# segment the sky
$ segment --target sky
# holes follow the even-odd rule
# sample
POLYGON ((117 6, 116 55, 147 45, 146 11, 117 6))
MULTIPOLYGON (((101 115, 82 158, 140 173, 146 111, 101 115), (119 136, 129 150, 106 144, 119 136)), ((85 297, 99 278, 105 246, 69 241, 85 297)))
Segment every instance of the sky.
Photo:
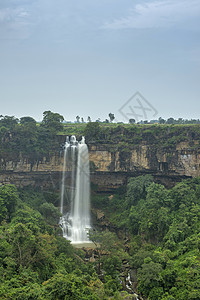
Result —
POLYGON ((97 0, 0 0, 0 114, 18 117, 31 116, 38 121, 42 120, 44 111, 49 110, 60 113, 67 120, 75 121, 77 114, 86 120, 89 115, 93 121, 99 118, 103 121, 107 118, 109 113, 114 113, 117 122, 127 122, 129 118, 141 119, 174 118, 200 118, 200 0, 194 0, 97 0))

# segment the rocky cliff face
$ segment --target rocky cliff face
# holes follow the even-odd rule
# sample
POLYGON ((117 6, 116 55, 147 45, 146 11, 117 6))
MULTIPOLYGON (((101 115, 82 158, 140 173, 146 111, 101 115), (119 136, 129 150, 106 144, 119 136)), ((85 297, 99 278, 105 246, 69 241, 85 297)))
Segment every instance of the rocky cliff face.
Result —
MULTIPOLYGON (((135 176, 148 173, 154 175, 157 180, 163 182, 168 178, 168 182, 187 176, 193 177, 200 176, 200 148, 196 147, 191 148, 187 142, 177 144, 174 149, 164 149, 142 142, 138 145, 131 145, 127 148, 112 147, 108 144, 98 145, 89 144, 89 154, 91 165, 91 178, 93 183, 99 185, 99 190, 103 191, 114 189, 124 184, 130 176, 135 176)), ((59 186, 60 175, 62 171, 63 159, 57 152, 47 160, 45 157, 40 161, 34 164, 20 157, 14 161, 1 162, 0 180, 2 183, 9 182, 14 183, 19 186, 30 185, 38 185, 47 186, 52 185, 58 188, 59 186)), ((194 141, 193 145, 198 145, 199 141, 194 141)))
MULTIPOLYGON (((175 150, 164 151, 153 147, 149 145, 139 145, 136 147, 132 147, 127 151, 110 151, 109 145, 105 145, 89 146, 89 156, 92 167, 92 171, 105 172, 134 172, 149 171, 154 173, 159 172, 180 175, 192 176, 193 177, 200 176, 200 148, 195 150, 189 147, 188 143, 181 143, 177 145, 175 150)), ((15 161, 8 161, 1 166, 1 172, 7 171, 20 172, 62 172, 63 159, 60 155, 54 154, 48 160, 44 157, 41 161, 34 164, 31 163, 27 160, 20 157, 15 161)))
POLYGON ((96 171, 103 172, 127 172, 131 173, 140 172, 149 172, 157 174, 159 173, 163 173, 172 175, 189 176, 195 177, 200 175, 200 149, 193 149, 186 143, 181 143, 177 145, 175 150, 164 151, 158 148, 157 149, 149 145, 140 145, 136 147, 130 147, 129 151, 122 151, 110 152, 108 145, 98 146, 90 146, 90 160, 94 163, 96 171))

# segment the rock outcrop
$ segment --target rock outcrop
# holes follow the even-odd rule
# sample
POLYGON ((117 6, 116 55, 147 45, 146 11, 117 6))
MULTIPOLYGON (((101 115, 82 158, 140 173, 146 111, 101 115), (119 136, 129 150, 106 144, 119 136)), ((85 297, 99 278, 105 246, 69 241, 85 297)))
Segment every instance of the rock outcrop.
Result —
MULTIPOLYGON (((91 179, 94 185, 98 185, 99 191, 111 191, 125 184, 130 176, 136 176, 144 174, 152 174, 156 180, 170 186, 176 181, 186 177, 195 177, 200 176, 200 149, 198 146, 199 141, 192 142, 198 147, 190 147, 189 143, 177 143, 173 149, 164 149, 143 141, 137 145, 130 144, 128 148, 117 147, 117 145, 101 144, 89 144, 89 154, 91 165, 91 179)), ((1 160, 1 164, 0 179, 1 183, 13 183, 19 186, 34 185, 38 186, 59 188, 60 175, 62 171, 63 161, 62 157, 58 152, 51 155, 48 159, 44 157, 41 161, 33 163, 22 157, 18 157, 15 161, 5 161, 1 160)))

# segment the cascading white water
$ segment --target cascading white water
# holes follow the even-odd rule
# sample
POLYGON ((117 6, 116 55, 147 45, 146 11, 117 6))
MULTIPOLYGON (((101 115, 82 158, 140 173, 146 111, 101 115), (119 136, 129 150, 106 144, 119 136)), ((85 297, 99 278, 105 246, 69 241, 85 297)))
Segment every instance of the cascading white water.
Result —
POLYGON ((69 143, 69 139, 67 136, 64 148, 64 158, 63 167, 62 176, 61 191, 61 200, 60 211, 62 215, 63 213, 64 197, 65 187, 65 179, 66 165, 67 155, 68 149, 70 145, 69 143))
POLYGON ((85 139, 83 136, 81 142, 77 143, 75 136, 72 136, 71 139, 66 141, 64 152, 64 159, 62 176, 61 189, 61 206, 60 210, 62 214, 62 216, 60 220, 60 224, 63 230, 63 236, 68 239, 73 243, 85 243, 89 241, 87 234, 90 227, 90 180, 89 163, 88 148, 85 143, 85 139), (70 198, 70 212, 66 212, 64 211, 66 183, 66 168, 70 169, 71 176, 70 185, 68 187, 70 198))
POLYGON ((83 137, 82 140, 78 145, 78 157, 77 162, 76 181, 76 185, 74 203, 72 214, 72 242, 81 242, 89 240, 87 236, 87 231, 90 227, 90 205, 89 201, 90 195, 90 187, 89 168, 88 149, 84 139, 83 137))
POLYGON ((61 193, 60 208, 60 212, 62 215, 62 216, 59 223, 63 230, 63 233, 64 237, 67 233, 68 229, 68 224, 66 216, 63 214, 64 206, 64 199, 65 199, 67 195, 66 194, 65 188, 66 174, 67 173, 66 170, 67 166, 68 154, 70 146, 69 137, 67 137, 66 140, 64 147, 64 158, 62 174, 61 187, 61 193))

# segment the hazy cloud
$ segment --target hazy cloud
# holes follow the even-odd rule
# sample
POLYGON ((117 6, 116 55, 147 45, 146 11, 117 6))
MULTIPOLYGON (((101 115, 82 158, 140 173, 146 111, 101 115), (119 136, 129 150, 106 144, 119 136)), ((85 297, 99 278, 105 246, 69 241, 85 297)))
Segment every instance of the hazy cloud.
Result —
POLYGON ((11 22, 15 22, 19 21, 19 22, 21 21, 29 15, 29 13, 23 8, 2 8, 4 9, 0 9, 0 23, 3 24, 7 24, 11 22))
POLYGON ((200 4, 199 0, 192 0, 188 1, 178 0, 165 0, 163 1, 155 1, 147 2, 143 4, 137 4, 134 8, 130 9, 130 12, 128 16, 108 22, 104 24, 103 28, 110 29, 135 28, 168 28, 179 24, 196 17, 200 16, 200 4))
POLYGON ((22 39, 27 37, 28 35, 28 31, 29 19, 29 15, 30 15, 29 11, 22 7, 17 7, 11 8, 12 7, 8 8, 4 8, 0 9, 0 39, 22 39))
POLYGON ((60 0, 58 4, 56 1, 50 0, 0 0, 0 39, 24 39, 29 37, 34 32, 34 38, 44 37, 46 39, 58 39, 69 34, 83 30, 84 27, 91 28, 89 20, 92 16, 82 2, 73 3, 75 2, 60 0))

